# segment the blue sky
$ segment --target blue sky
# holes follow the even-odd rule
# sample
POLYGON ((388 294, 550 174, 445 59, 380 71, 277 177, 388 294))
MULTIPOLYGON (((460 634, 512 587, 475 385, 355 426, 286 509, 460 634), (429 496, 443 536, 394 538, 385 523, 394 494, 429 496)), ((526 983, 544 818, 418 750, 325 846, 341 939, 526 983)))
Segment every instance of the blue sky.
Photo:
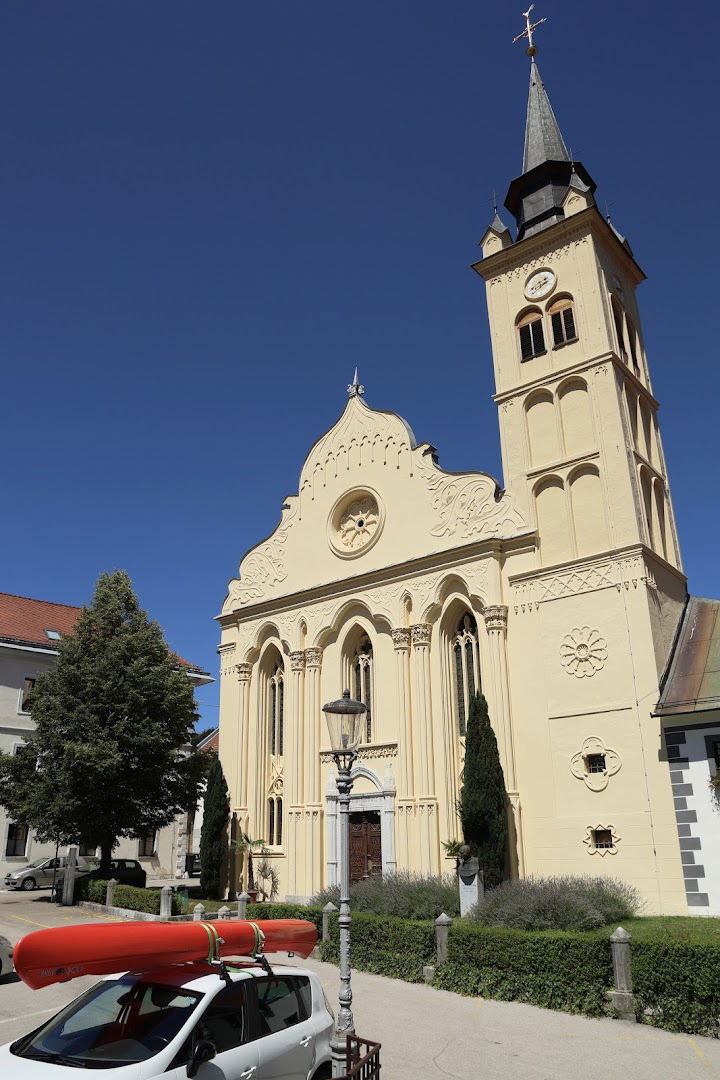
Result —
MULTIPOLYGON (((0 97, 2 112, 0 338, 3 356, 2 431, 6 520, 0 536, 1 590, 68 603, 87 603, 99 572, 126 567, 144 604, 182 655, 216 673, 217 612, 243 552, 274 528, 309 447, 344 407, 345 387, 358 364, 370 404, 406 415, 419 438, 438 446, 443 467, 501 472, 483 284, 469 268, 491 214, 493 189, 503 197, 520 164, 529 61, 511 39, 522 28, 521 5, 498 0, 328 2, 247 2, 6 0, 0 22, 0 97)), ((717 5, 627 2, 620 6, 541 0, 534 14, 549 20, 538 32, 539 64, 566 141, 598 181, 598 200, 628 237, 649 279, 641 291, 641 310, 690 590, 717 597, 718 486, 715 476, 718 399, 716 186, 718 173, 716 46, 720 25, 717 5)), ((204 724, 217 721, 217 685, 200 692, 204 724)))

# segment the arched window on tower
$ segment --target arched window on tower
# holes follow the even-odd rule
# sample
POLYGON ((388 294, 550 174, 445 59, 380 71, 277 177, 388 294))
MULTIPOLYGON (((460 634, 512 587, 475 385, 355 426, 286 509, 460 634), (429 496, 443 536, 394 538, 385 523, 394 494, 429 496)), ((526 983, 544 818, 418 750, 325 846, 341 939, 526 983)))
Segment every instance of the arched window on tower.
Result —
POLYGON ((452 643, 454 666, 457 722, 459 734, 465 736, 467 729, 470 701, 475 692, 481 690, 477 624, 473 615, 467 611, 459 621, 452 643))
POLYGON ((366 635, 360 641, 355 651, 352 666, 354 687, 353 691, 355 699, 362 702, 366 706, 365 737, 365 742, 370 743, 372 739, 373 678, 373 649, 369 639, 366 635))
POLYGON ((535 309, 528 312, 518 320, 517 325, 519 336, 521 360, 525 361, 544 354, 546 350, 544 334, 542 313, 535 309))
POLYGON ((627 347, 626 349, 624 326, 625 314, 623 309, 615 297, 613 296, 611 301, 619 352, 621 359, 627 364, 628 360, 627 347))
POLYGON ((556 300, 548 308, 553 337, 553 347, 558 348, 566 344, 577 340, 577 334, 574 313, 573 301, 571 297, 567 296, 556 300))
POLYGON ((272 756, 282 757, 284 750, 284 673, 282 664, 278 664, 270 680, 269 707, 269 718, 270 752, 272 756))

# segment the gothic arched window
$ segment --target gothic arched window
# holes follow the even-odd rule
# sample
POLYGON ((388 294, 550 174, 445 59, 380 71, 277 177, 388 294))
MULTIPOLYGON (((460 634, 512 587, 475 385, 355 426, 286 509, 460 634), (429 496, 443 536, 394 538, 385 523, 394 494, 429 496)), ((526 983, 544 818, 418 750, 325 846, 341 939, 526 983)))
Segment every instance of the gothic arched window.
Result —
POLYGON ((372 644, 366 635, 360 641, 355 651, 352 664, 353 682, 353 691, 355 699, 362 702, 367 708, 366 721, 365 741, 368 743, 372 741, 372 713, 373 655, 372 644))
POLYGON ((282 797, 275 797, 271 796, 268 800, 268 817, 267 842, 270 847, 282 847, 283 823, 283 801, 282 797))
POLYGON ((466 612, 459 621, 456 632, 452 640, 455 680, 456 712, 459 734, 463 737, 466 733, 470 701, 475 692, 481 690, 477 624, 472 614, 466 612))
POLYGON ((282 665, 278 663, 270 680, 269 713, 270 755, 283 757, 284 743, 284 673, 282 665))

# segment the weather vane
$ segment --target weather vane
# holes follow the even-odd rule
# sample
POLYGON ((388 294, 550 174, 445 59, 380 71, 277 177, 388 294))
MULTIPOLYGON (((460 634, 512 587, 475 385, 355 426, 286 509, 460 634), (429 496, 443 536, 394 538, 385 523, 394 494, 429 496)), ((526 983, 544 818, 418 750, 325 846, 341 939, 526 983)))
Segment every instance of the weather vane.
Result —
POLYGON ((533 32, 538 26, 547 21, 545 17, 532 24, 530 17, 535 5, 531 4, 526 12, 522 13, 526 23, 526 27, 524 31, 513 39, 513 45, 524 38, 528 38, 528 47, 526 51, 528 56, 532 57, 537 53, 537 48, 534 44, 533 37, 533 32))

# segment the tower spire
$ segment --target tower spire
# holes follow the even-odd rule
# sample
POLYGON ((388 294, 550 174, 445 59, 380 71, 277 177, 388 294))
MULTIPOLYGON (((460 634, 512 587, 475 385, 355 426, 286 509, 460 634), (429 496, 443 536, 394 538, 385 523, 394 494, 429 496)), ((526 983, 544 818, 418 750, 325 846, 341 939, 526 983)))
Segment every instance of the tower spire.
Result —
POLYGON ((531 59, 530 80, 527 111, 523 163, 523 174, 547 161, 570 161, 570 156, 566 147, 546 91, 534 55, 531 59))

